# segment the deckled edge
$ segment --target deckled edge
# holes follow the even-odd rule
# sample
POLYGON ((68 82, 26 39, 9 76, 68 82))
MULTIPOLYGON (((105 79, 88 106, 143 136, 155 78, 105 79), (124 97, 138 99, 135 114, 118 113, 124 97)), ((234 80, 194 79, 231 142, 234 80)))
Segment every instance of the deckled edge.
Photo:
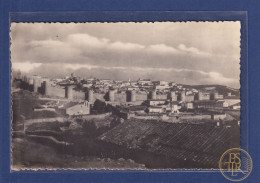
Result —
MULTIPOLYGON (((13 150, 12 143, 13 128, 12 127, 13 116, 12 103, 12 71, 11 48, 12 42, 11 33, 11 29, 12 23, 20 24, 18 23, 35 24, 41 23, 50 24, 57 24, 55 23, 64 24, 70 24, 74 23, 74 24, 97 23, 134 23, 186 23, 213 23, 236 22, 240 22, 240 40, 239 44, 240 52, 239 62, 240 66, 240 72, 239 76, 240 84, 240 100, 242 99, 241 96, 241 55, 242 51, 241 46, 241 39, 242 35, 241 28, 242 30, 241 20, 232 21, 226 20, 228 21, 203 21, 192 20, 188 21, 87 21, 67 22, 63 22, 57 21, 47 22, 37 21, 33 22, 27 21, 14 21, 10 22, 9 27, 9 41, 10 39, 9 47, 9 51, 10 57, 9 55, 10 69, 11 70, 10 75, 11 82, 10 88, 11 102, 10 111, 11 117, 10 122, 11 120, 10 126, 11 130, 10 137, 10 171, 13 172, 49 172, 80 171, 89 172, 87 173, 93 172, 97 173, 98 172, 102 173, 103 172, 113 172, 117 171, 122 172, 133 172, 137 171, 144 172, 218 172, 221 170, 212 168, 210 169, 195 168, 187 169, 189 168, 179 169, 181 168, 173 169, 172 168, 166 169, 149 169, 135 168, 131 169, 125 168, 127 169, 121 168, 17 168, 13 166, 13 162, 12 151, 13 150)), ((241 118, 241 114, 242 110, 240 110, 240 120, 241 118)), ((247 132, 247 141, 248 139, 248 130, 247 132)), ((241 134, 241 127, 240 129, 240 136, 241 134)), ((248 121, 248 115, 247 117, 247 123, 248 121)), ((247 125, 247 131, 248 129, 248 123, 247 125)), ((241 104, 242 107, 242 101, 241 104)), ((247 73, 248 75, 248 70, 247 73)))

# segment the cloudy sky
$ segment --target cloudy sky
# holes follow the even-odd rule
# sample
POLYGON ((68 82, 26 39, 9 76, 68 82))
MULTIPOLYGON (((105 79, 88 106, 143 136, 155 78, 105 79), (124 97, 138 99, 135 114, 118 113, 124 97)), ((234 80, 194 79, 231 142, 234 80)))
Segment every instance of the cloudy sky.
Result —
POLYGON ((221 84, 236 88, 240 87, 239 81, 240 69, 240 22, 158 22, 154 23, 71 23, 67 24, 59 23, 11 23, 11 59, 13 69, 18 69, 29 74, 36 74, 49 77, 61 77, 68 75, 72 72, 79 76, 87 77, 108 78, 118 80, 135 80, 139 78, 149 78, 153 80, 164 80, 187 84, 221 84))

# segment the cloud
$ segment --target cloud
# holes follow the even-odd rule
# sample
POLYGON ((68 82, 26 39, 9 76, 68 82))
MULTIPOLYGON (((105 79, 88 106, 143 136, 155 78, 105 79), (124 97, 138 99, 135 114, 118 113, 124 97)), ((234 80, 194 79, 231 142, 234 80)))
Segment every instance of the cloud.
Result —
POLYGON ((159 53, 165 53, 163 54, 167 53, 172 54, 177 54, 179 51, 176 49, 172 47, 168 46, 164 44, 159 44, 155 45, 151 45, 147 48, 151 50, 150 51, 154 53, 154 52, 159 53))
POLYGON ((159 22, 155 23, 111 23, 105 24, 99 23, 71 24, 64 24, 58 23, 52 24, 38 23, 34 24, 22 23, 12 23, 11 28, 11 58, 13 65, 25 65, 37 63, 41 63, 42 72, 33 66, 26 70, 26 66, 22 66, 27 72, 34 69, 38 72, 52 74, 47 70, 52 66, 56 65, 58 70, 64 72, 86 70, 107 78, 116 76, 120 78, 126 78, 121 72, 126 72, 129 77, 135 77, 148 76, 155 79, 176 79, 176 81, 182 82, 184 77, 187 82, 194 83, 198 82, 213 83, 215 82, 232 85, 239 85, 240 64, 239 66, 240 50, 239 46, 240 40, 240 22, 226 22, 212 23, 210 22, 198 23, 191 22, 187 23, 159 22), (113 75, 110 71, 117 72, 113 75), (105 72, 101 74, 98 72, 105 72))
POLYGON ((201 51, 194 47, 187 47, 186 45, 182 44, 181 44, 178 46, 179 50, 180 50, 184 52, 198 55, 203 56, 210 56, 210 54, 206 52, 201 51))
POLYGON ((108 39, 100 38, 100 39, 89 35, 87 34, 70 34, 72 35, 68 35, 67 40, 63 41, 66 43, 70 43, 72 47, 75 46, 79 48, 83 48, 88 47, 97 48, 106 47, 109 41, 108 39))
POLYGON ((12 64, 12 68, 15 70, 20 70, 20 71, 28 73, 29 72, 43 65, 41 64, 43 63, 37 63, 23 62, 24 63, 19 62, 15 62, 13 63, 12 64))
POLYGON ((145 46, 138 44, 131 43, 127 43, 116 41, 118 42, 114 42, 109 45, 108 46, 113 49, 118 50, 122 49, 123 50, 131 50, 144 49, 145 47, 145 46))

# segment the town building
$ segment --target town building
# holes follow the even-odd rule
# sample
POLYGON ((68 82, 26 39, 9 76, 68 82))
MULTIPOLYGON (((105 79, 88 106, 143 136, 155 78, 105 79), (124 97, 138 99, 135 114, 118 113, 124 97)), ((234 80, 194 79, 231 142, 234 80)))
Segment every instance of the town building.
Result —
POLYGON ((186 104, 185 102, 186 109, 194 109, 194 103, 192 102, 187 102, 186 104))
POLYGON ((224 96, 223 95, 219 95, 219 94, 215 92, 216 93, 211 93, 210 96, 210 100, 219 100, 223 99, 224 96))
POLYGON ((178 97, 175 92, 176 91, 172 91, 168 93, 167 98, 171 101, 177 101, 177 97, 178 97))
POLYGON ((150 79, 139 79, 137 82, 138 84, 142 86, 145 85, 150 85, 152 83, 150 79))
POLYGON ((155 106, 167 104, 166 103, 167 100, 163 99, 152 99, 147 101, 149 106, 155 106))
POLYGON ((148 112, 151 113, 164 113, 165 111, 165 109, 159 106, 151 106, 148 108, 148 112))
POLYGON ((169 86, 173 87, 171 86, 175 86, 178 85, 174 82, 171 82, 170 81, 169 86))
POLYGON ((195 100, 203 101, 204 100, 210 100, 210 93, 198 92, 195 96, 195 100))
POLYGON ((154 86, 154 89, 157 90, 164 90, 169 88, 169 86, 167 85, 158 85, 154 86))
POLYGON ((228 103, 228 106, 231 106, 235 104, 240 103, 240 99, 239 96, 226 96, 224 99, 224 101, 228 103))
POLYGON ((178 102, 172 102, 171 105, 171 113, 174 114, 179 114, 179 109, 182 107, 178 105, 178 102))
POLYGON ((205 100, 203 101, 195 101, 194 104, 195 108, 202 108, 207 109, 211 108, 216 109, 221 109, 226 108, 228 107, 228 103, 223 100, 205 100))
POLYGON ((231 109, 236 110, 240 110, 241 109, 241 105, 240 102, 237 103, 230 106, 227 106, 231 109))
POLYGON ((193 102, 194 100, 194 95, 193 94, 189 94, 185 96, 185 100, 183 101, 188 102, 193 102))
POLYGON ((170 84, 166 81, 154 81, 154 83, 153 81, 154 85, 168 85, 170 84))

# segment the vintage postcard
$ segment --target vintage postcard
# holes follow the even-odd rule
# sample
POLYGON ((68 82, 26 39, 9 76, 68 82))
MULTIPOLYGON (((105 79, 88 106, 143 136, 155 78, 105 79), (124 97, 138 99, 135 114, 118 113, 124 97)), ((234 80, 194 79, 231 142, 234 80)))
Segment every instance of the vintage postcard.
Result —
POLYGON ((10 33, 11 43, 12 85, 12 122, 11 156, 12 160, 11 169, 16 171, 21 170, 85 169, 156 170, 173 170, 177 169, 194 170, 200 169, 204 170, 219 169, 219 162, 221 155, 229 148, 240 148, 240 54, 241 21, 205 22, 172 22, 123 22, 49 23, 11 23, 10 33))

